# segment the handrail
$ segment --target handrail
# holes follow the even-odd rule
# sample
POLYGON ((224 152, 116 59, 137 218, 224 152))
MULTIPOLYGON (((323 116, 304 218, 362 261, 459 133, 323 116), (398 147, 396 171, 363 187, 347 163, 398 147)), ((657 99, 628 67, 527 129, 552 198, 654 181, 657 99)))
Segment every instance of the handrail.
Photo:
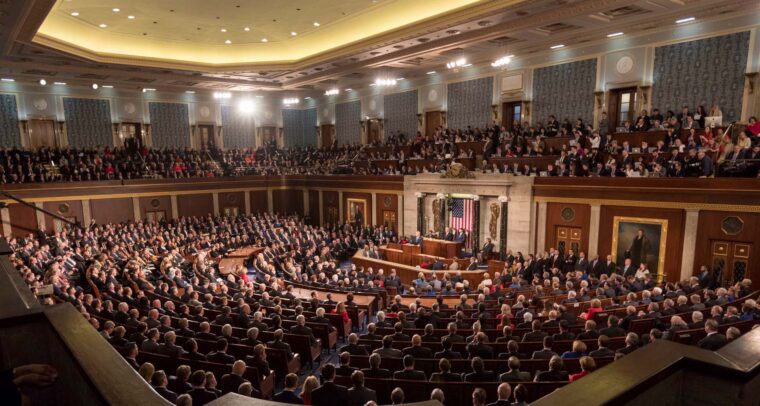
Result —
MULTIPOLYGON (((660 340, 635 351, 632 355, 626 356, 591 374, 592 378, 584 378, 570 384, 532 403, 531 405, 542 406, 561 404, 609 405, 630 403, 645 390, 651 388, 664 379, 681 370, 694 370, 712 376, 746 382, 755 377, 760 371, 760 359, 757 355, 760 351, 760 329, 754 329, 715 352, 664 340, 660 340)), ((756 400, 747 399, 748 404, 756 400)))
MULTIPOLYGON (((282 406, 284 403, 248 397, 234 393, 229 393, 207 404, 209 406, 282 406)), ((402 405, 411 406, 442 406, 441 403, 435 400, 428 400, 428 401, 409 403, 405 403, 402 405)))

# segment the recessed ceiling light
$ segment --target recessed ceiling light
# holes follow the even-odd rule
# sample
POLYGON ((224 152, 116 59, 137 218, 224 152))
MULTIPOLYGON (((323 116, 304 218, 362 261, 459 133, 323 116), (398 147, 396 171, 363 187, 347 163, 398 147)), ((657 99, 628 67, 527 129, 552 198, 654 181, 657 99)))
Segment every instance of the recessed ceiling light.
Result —
POLYGON ((135 16, 134 15, 130 15, 126 18, 131 19, 135 19, 135 16))
POLYGON ((345 91, 350 92, 348 91, 352 91, 352 88, 346 88, 345 91))
POLYGON ((98 27, 103 28, 107 28, 107 24, 103 23, 102 23, 98 25, 100 26, 98 27))
POLYGON ((610 38, 624 35, 624 33, 622 32, 615 32, 617 33, 612 33, 607 35, 608 38, 610 38))
POLYGON ((472 63, 468 63, 464 65, 462 66, 464 67, 468 67, 472 66, 472 63))
POLYGON ((225 44, 231 44, 232 42, 231 40, 227 39, 226 41, 225 39, 225 44))
POLYGON ((320 25, 320 23, 315 21, 314 23, 313 21, 313 24, 315 27, 319 27, 320 25))
POLYGON ((112 88, 115 86, 111 85, 104 85, 101 87, 106 88, 112 88))
POLYGON ((292 36, 296 36, 298 34, 296 33, 297 32, 291 31, 290 35, 292 36))
POLYGON ((689 17, 677 20, 676 21, 677 24, 680 24, 694 21, 695 19, 695 17, 691 16, 693 17, 689 17))
POLYGON ((195 94, 195 91, 191 90, 186 90, 186 92, 184 93, 191 94, 195 94))
POLYGON ((219 31, 223 32, 227 32, 227 29, 225 28, 223 28, 219 31))
POLYGON ((155 88, 143 88, 142 91, 143 93, 150 92, 148 91, 152 92, 156 90, 155 88))
POLYGON ((72 16, 79 16, 79 12, 75 11, 74 11, 69 14, 72 16))
POLYGON ((94 83, 91 85, 92 89, 97 90, 99 87, 100 86, 96 83, 94 83))
POLYGON ((121 11, 119 8, 113 8, 112 11, 117 13, 121 11))
POLYGON ((54 82, 54 85, 59 85, 64 86, 67 84, 64 82, 54 82))
POLYGON ((304 97, 305 100, 309 100, 313 99, 309 96, 304 97))
POLYGON ((250 27, 245 27, 244 30, 245 31, 247 32, 250 31, 250 27))
POLYGON ((559 49, 564 47, 566 45, 562 44, 558 44, 558 45, 551 46, 550 49, 559 49))
POLYGON ((5 82, 15 82, 15 79, 9 78, 1 78, 0 81, 5 82))
POLYGON ((406 78, 400 77, 395 80, 400 81, 401 81, 405 79, 406 78))
POLYGON ((265 43, 269 41, 268 40, 267 38, 263 38, 262 37, 261 42, 265 43))
POLYGON ((437 73, 435 72, 437 71, 429 71, 425 74, 430 75, 437 73))
POLYGON ((40 79, 39 82, 40 85, 45 86, 47 83, 48 82, 44 79, 40 79))

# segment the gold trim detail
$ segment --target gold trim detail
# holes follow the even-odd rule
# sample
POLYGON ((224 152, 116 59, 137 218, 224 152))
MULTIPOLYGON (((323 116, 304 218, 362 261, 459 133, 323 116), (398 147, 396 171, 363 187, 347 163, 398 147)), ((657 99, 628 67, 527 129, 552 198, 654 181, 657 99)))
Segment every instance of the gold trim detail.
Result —
POLYGON ((583 198, 565 198, 541 196, 534 196, 535 202, 568 203, 591 205, 610 206, 640 207, 653 208, 692 209, 745 212, 760 213, 760 206, 722 204, 702 203, 673 202, 655 201, 625 200, 609 199, 599 200, 583 198))

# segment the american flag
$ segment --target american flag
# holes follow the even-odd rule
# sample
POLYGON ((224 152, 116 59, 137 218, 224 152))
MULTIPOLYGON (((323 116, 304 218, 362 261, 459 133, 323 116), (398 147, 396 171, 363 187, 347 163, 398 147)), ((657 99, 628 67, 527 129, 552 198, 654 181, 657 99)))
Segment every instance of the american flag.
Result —
POLYGON ((457 229, 463 229, 468 233, 465 241, 465 249, 472 249, 472 240, 471 236, 473 227, 474 207, 472 199, 453 198, 450 222, 450 227, 457 229))

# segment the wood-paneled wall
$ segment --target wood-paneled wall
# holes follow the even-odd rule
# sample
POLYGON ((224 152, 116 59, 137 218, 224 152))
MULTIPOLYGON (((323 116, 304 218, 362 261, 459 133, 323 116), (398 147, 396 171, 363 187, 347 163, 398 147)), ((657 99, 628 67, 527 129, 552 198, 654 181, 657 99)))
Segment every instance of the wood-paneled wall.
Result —
MULTIPOLYGON (((557 248, 558 244, 558 240, 557 236, 558 228, 567 227, 579 228, 581 232, 580 246, 582 251, 587 252, 589 243, 589 229, 590 205, 563 203, 547 203, 547 210, 546 235, 546 246, 557 248), (572 217, 566 215, 567 219, 563 218, 563 210, 569 213, 568 208, 572 213, 572 217)), ((575 255, 580 254, 576 251, 575 255)))
POLYGON ((173 219, 171 200, 171 196, 145 196, 138 199, 140 207, 140 211, 141 219, 147 219, 147 212, 164 212, 165 218, 168 219, 173 219))
POLYGON ((116 223, 130 220, 134 220, 134 210, 133 203, 131 198, 112 198, 108 199, 90 200, 91 219, 94 219, 98 224, 111 223, 116 223))
POLYGON ((267 190, 258 190, 256 191, 250 191, 250 197, 251 213, 266 213, 268 209, 267 196, 267 190))
MULTIPOLYGON (((46 202, 43 203, 43 208, 60 216, 83 223, 84 221, 82 200, 66 200, 68 201, 46 202)), ((51 216, 45 214, 45 221, 48 231, 52 232, 54 229, 55 219, 51 216)))
POLYGON ((385 224, 386 226, 391 227, 394 231, 399 229, 400 214, 398 196, 395 194, 388 194, 378 193, 376 196, 375 204, 377 208, 376 213, 375 224, 384 224, 384 212, 389 211, 396 213, 396 221, 391 224, 385 224))
POLYGON ((304 214, 303 191, 299 189, 275 189, 272 191, 273 201, 273 212, 283 214, 292 214, 296 213, 302 216, 304 214))
POLYGON ((710 266, 711 249, 713 241, 724 241, 744 243, 750 245, 750 258, 747 277, 753 280, 760 280, 760 213, 744 213, 704 210, 699 213, 697 240, 695 250, 694 273, 699 272, 700 266, 705 265, 710 266), (737 216, 743 223, 743 228, 739 233, 735 234, 728 233, 722 229, 722 223, 728 216, 737 216))
POLYGON ((213 214, 213 195, 210 193, 201 193, 197 194, 181 195, 177 196, 177 205, 178 215, 181 217, 203 217, 213 214))

